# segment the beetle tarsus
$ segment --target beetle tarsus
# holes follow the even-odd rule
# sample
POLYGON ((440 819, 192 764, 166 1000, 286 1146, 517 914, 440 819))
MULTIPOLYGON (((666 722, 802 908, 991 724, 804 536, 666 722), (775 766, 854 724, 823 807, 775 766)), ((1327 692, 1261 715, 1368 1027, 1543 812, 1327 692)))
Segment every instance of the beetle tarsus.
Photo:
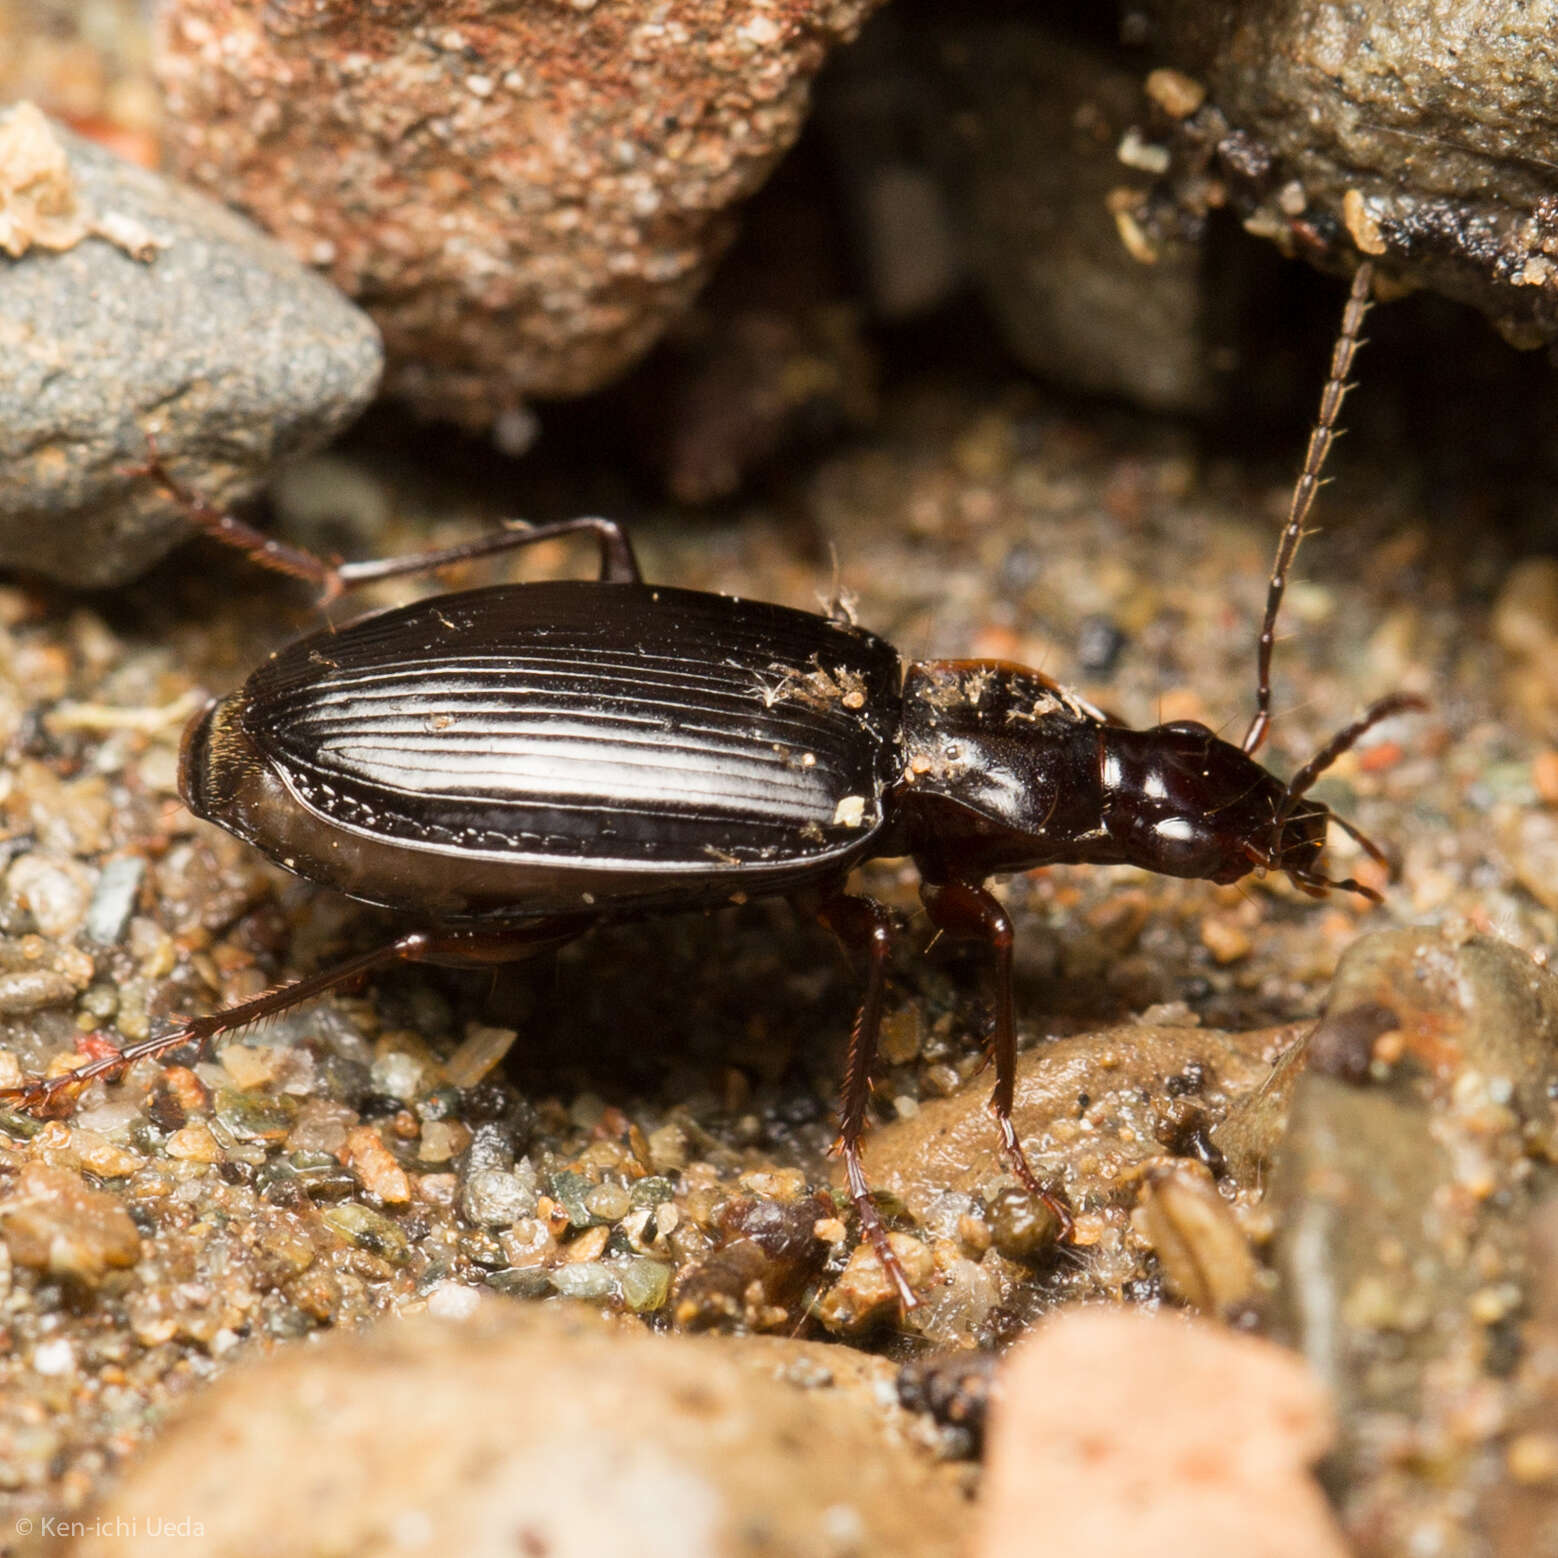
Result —
POLYGON ((154 435, 147 434, 147 460, 122 472, 127 478, 150 478, 179 506, 188 521, 208 537, 243 553, 259 566, 312 584, 320 589, 322 605, 341 594, 336 565, 301 547, 281 541, 233 516, 175 477, 162 458, 154 435))
POLYGON ((329 605, 348 590, 367 583, 431 572, 521 548, 564 535, 587 533, 597 538, 600 554, 600 583, 639 583, 642 575, 630 538, 618 522, 599 516, 584 516, 546 523, 509 520, 503 530, 451 546, 395 558, 342 562, 282 541, 224 511, 173 475, 160 453, 154 434, 148 434, 146 460, 121 471, 127 479, 150 478, 183 510, 186 518, 206 536, 245 554, 259 566, 316 585, 321 606, 329 605))

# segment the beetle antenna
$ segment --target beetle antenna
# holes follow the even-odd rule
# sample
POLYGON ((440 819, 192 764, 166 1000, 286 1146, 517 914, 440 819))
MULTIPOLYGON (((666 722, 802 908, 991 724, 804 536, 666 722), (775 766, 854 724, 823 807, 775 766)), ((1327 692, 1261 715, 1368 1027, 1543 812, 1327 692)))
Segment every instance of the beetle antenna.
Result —
MULTIPOLYGON (((1280 862, 1283 833, 1297 803, 1336 760, 1355 745, 1366 732, 1384 720, 1402 712, 1426 709, 1426 700, 1411 694, 1394 694, 1377 701, 1358 719, 1337 733, 1290 780, 1273 822, 1273 862, 1280 862)), ((1383 902, 1380 893, 1350 878, 1342 880, 1329 879, 1312 872, 1288 870, 1288 874, 1297 885, 1315 897, 1332 890, 1350 891, 1375 903, 1383 902)), ((1353 824, 1326 808, 1321 808, 1327 821, 1336 823, 1377 862, 1386 863, 1385 851, 1353 824)))
POLYGON ((1338 759, 1349 750, 1372 728, 1390 717, 1403 712, 1426 710, 1427 701, 1413 694, 1397 693, 1378 700, 1361 717, 1338 732, 1290 780, 1277 814, 1276 824, 1279 830, 1289 817, 1295 804, 1338 759))
POLYGON ((1288 519, 1280 539, 1268 587, 1268 596, 1258 647, 1257 708, 1243 742, 1243 751, 1253 755, 1262 745, 1271 724, 1271 668, 1276 623, 1290 569, 1297 552, 1331 446, 1338 435, 1337 423, 1348 388, 1348 375, 1361 342, 1361 326, 1369 308, 1374 264, 1366 259, 1357 267, 1331 358, 1329 373, 1322 393, 1318 418, 1309 440, 1305 459, 1291 498, 1288 519))

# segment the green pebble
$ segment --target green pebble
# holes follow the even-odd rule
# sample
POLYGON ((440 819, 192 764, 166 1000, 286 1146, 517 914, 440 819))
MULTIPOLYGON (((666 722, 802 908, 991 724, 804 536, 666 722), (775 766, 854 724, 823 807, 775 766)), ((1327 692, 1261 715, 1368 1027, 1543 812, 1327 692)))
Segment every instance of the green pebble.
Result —
POLYGON ((42 1130, 46 1122, 29 1114, 5 1108, 0 1108, 0 1132, 20 1141, 29 1139, 42 1130))
POLYGON ((488 1272, 483 1279, 489 1288, 506 1295, 522 1299, 535 1299, 543 1297, 553 1291, 551 1273, 543 1267, 527 1267, 523 1268, 509 1268, 488 1272))
POLYGON ((238 1141, 280 1142, 286 1138, 296 1120, 297 1102, 287 1094, 273 1096, 221 1087, 213 1100, 213 1112, 217 1121, 238 1141))
POLYGON ((591 1187, 585 1176, 574 1171, 564 1170, 550 1175, 548 1183, 549 1195, 566 1213, 573 1228, 584 1228, 606 1221, 593 1215, 585 1201, 591 1187))
POLYGON ((356 1247, 379 1257, 394 1266, 405 1266, 411 1258, 411 1248, 404 1232, 394 1220, 369 1208, 351 1202, 326 1208, 321 1214, 323 1220, 356 1247))
POLYGON ((674 1199, 675 1189, 673 1182, 665 1176, 653 1175, 634 1182, 629 1192, 629 1203, 632 1208, 652 1207, 674 1199))
POLYGON ((626 1306, 636 1313, 647 1313, 659 1310, 668 1302, 673 1271, 668 1264, 645 1258, 635 1258, 626 1262, 620 1274, 621 1293, 626 1306))

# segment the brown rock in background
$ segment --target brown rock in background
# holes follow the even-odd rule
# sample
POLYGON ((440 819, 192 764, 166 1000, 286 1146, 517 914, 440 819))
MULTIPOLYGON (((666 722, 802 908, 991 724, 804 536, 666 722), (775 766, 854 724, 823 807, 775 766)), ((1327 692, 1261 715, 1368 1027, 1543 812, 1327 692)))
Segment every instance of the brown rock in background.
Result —
POLYGON ((530 397, 581 395, 608 382, 643 353, 697 292, 730 234, 729 208, 760 184, 802 126, 810 80, 832 45, 853 35, 876 0, 676 0, 676 4, 536 5, 498 11, 470 0, 428 0, 387 10, 351 0, 261 5, 257 0, 176 0, 161 14, 160 75, 168 100, 168 153, 184 176, 242 207, 371 310, 384 331, 392 364, 386 388, 428 413, 483 426, 530 397))

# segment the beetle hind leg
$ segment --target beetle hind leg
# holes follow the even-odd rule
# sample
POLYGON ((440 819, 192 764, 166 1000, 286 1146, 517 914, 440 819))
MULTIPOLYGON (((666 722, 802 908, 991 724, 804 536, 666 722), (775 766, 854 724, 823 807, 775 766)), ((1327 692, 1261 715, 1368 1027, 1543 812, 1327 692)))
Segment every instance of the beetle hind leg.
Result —
POLYGON ((69 1103, 86 1084, 100 1077, 116 1077, 140 1059, 160 1059, 193 1042, 204 1055, 218 1038, 248 1028, 397 962, 438 962, 479 966, 518 960, 537 950, 573 939, 593 922, 585 916, 566 916, 508 928, 442 932, 414 931, 336 965, 211 1014, 186 1020, 166 1031, 93 1058, 57 1076, 34 1079, 0 1090, 0 1099, 32 1113, 45 1115, 68 1112, 69 1103))
POLYGON ((123 473, 129 477, 149 477, 182 509, 189 522, 209 537, 242 552, 258 565, 308 582, 318 587, 322 604, 328 604, 349 589, 366 583, 423 573, 517 549, 566 534, 591 534, 599 544, 600 583, 641 583, 641 571, 629 536, 616 521, 595 515, 544 523, 511 521, 503 530, 444 548, 399 557, 351 562, 327 559, 304 548, 281 541, 227 513, 175 477, 160 455, 154 436, 147 435, 147 460, 123 473))

